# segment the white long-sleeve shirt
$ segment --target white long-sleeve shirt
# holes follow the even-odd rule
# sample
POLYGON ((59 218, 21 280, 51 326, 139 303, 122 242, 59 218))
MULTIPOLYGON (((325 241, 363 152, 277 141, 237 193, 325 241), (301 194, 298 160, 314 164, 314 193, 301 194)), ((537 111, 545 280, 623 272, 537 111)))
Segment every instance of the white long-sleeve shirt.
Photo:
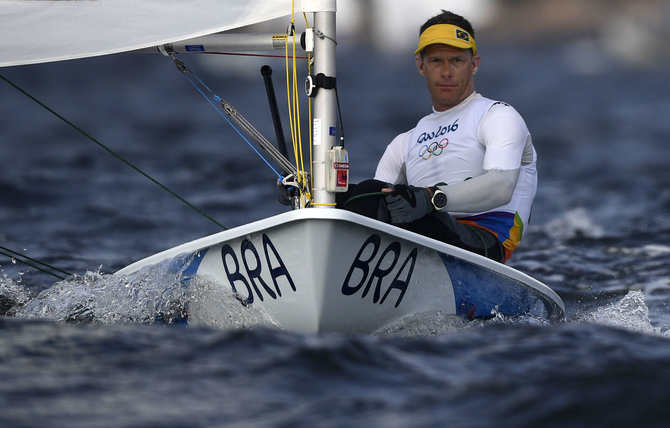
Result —
POLYGON ((447 184, 439 187, 447 194, 447 211, 462 222, 474 224, 492 231, 508 250, 510 254, 520 241, 524 225, 528 223, 531 208, 537 186, 536 155, 530 134, 524 121, 515 109, 507 104, 488 99, 474 92, 461 103, 443 112, 436 111, 421 119, 415 128, 396 137, 388 146, 377 167, 375 179, 394 184, 403 183, 419 187, 428 187, 443 183, 447 184))

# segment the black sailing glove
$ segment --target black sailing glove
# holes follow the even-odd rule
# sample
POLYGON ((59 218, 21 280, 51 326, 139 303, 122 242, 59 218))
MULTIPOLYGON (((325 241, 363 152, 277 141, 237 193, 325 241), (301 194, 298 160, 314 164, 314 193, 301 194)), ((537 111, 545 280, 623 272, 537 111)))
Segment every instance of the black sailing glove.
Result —
POLYGON ((387 208, 391 217, 391 224, 410 223, 423 217, 433 211, 433 206, 430 200, 430 194, 428 189, 415 187, 402 184, 394 185, 394 190, 389 195, 385 197, 387 208))

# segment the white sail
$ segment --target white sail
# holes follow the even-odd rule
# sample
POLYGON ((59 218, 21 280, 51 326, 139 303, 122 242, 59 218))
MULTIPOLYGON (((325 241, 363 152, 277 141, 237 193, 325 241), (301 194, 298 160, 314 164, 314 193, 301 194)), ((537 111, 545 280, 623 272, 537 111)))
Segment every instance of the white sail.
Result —
POLYGON ((233 29, 289 15, 293 12, 335 11, 335 0, 182 0, 176 1, 154 0, 42 0, 34 1, 0 0, 0 67, 40 63, 119 53, 183 40, 233 29))

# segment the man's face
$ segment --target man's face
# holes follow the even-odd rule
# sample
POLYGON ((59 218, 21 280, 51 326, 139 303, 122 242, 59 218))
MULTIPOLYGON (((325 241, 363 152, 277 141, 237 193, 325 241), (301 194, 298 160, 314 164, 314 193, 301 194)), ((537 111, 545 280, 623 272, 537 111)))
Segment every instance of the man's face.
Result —
POLYGON ((479 56, 473 56, 471 50, 458 48, 443 44, 434 44, 426 47, 421 55, 417 57, 416 62, 420 74, 425 77, 435 110, 444 111, 458 104, 470 95, 474 90, 474 77, 481 60, 479 56))

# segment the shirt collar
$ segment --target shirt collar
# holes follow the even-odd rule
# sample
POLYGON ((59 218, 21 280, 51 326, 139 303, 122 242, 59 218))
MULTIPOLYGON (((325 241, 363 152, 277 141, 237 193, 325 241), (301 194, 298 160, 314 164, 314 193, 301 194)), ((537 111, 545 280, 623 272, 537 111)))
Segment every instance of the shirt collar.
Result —
POLYGON ((470 102, 481 95, 475 91, 474 90, 472 94, 471 94, 458 104, 446 110, 442 111, 437 111, 434 106, 432 107, 433 113, 438 114, 452 112, 455 110, 459 110, 461 109, 470 102))

